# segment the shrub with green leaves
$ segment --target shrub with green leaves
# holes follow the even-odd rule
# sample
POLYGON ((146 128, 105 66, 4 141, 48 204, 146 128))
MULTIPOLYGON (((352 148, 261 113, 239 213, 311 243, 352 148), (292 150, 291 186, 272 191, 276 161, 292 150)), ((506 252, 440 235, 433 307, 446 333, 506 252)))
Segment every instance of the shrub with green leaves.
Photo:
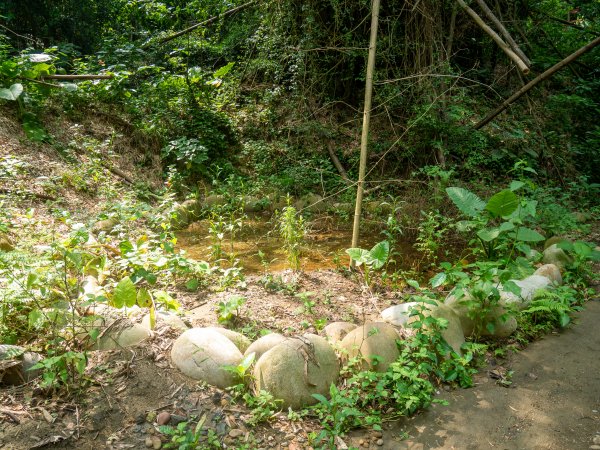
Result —
POLYGON ((373 246, 370 250, 359 248, 350 248, 346 250, 346 252, 357 267, 364 266, 363 273, 365 282, 369 287, 371 284, 371 271, 381 269, 387 263, 390 253, 390 245, 388 241, 381 241, 373 246))
POLYGON ((537 243, 542 241, 546 238, 535 230, 527 226, 536 216, 537 201, 518 196, 516 192, 526 184, 521 181, 513 181, 508 189, 503 190, 495 194, 486 202, 480 199, 477 195, 466 189, 458 187, 448 187, 446 191, 450 199, 467 219, 457 223, 457 230, 462 231, 475 230, 475 235, 487 259, 494 259, 501 256, 510 260, 513 256, 513 252, 517 244, 537 243))

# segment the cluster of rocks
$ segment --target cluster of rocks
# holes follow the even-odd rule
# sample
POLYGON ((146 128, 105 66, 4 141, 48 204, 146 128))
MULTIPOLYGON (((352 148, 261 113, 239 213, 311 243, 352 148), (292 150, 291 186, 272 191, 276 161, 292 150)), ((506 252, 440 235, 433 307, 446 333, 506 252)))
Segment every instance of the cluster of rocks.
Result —
POLYGON ((505 338, 514 333, 517 329, 516 312, 526 309, 539 291, 549 289, 562 284, 561 270, 572 263, 572 258, 557 245, 561 240, 560 238, 551 238, 546 243, 542 259, 543 265, 536 270, 534 274, 521 280, 509 280, 521 289, 519 295, 513 293, 499 285, 500 297, 497 305, 492 306, 485 316, 477 322, 470 313, 469 305, 473 299, 469 292, 464 293, 460 298, 453 293, 447 296, 443 303, 433 306, 412 302, 392 306, 382 311, 381 316, 384 321, 399 327, 405 326, 410 320, 414 320, 415 315, 419 310, 422 314, 445 319, 448 323, 447 327, 442 331, 442 335, 447 342, 457 353, 461 354, 461 347, 465 342, 465 338, 471 336, 475 333, 486 336, 505 338))
MULTIPOLYGON (((550 242, 544 252, 542 266, 532 275, 521 280, 512 280, 520 289, 520 296, 500 288, 501 295, 499 303, 491 309, 481 323, 476 323, 470 315, 465 300, 469 300, 469 293, 460 299, 451 293, 443 303, 432 306, 414 302, 393 306, 381 312, 381 322, 368 322, 359 326, 346 322, 332 322, 323 329, 324 336, 309 334, 289 338, 273 332, 251 342, 240 333, 220 327, 190 328, 175 313, 157 312, 155 318, 157 327, 166 326, 182 334, 174 341, 171 351, 171 361, 180 371, 191 378, 222 388, 243 382, 239 376, 240 364, 251 354, 255 354, 252 372, 255 392, 266 391, 282 402, 282 406, 296 408, 316 403, 313 394, 328 395, 330 385, 338 380, 341 360, 361 356, 364 369, 384 372, 399 356, 398 343, 399 331, 414 319, 414 308, 422 308, 422 313, 433 317, 446 319, 448 325, 441 334, 455 352, 460 353, 466 338, 476 332, 499 337, 510 336, 517 328, 514 312, 526 308, 539 290, 551 288, 562 283, 561 269, 570 263, 570 257, 554 243, 550 242), (487 328, 486 323, 492 323, 495 327, 487 328)), ((140 318, 142 310, 138 308, 130 317, 124 317, 123 311, 101 305, 93 314, 102 317, 93 325, 103 327, 103 333, 93 344, 93 349, 106 350, 135 346, 152 336, 149 314, 136 321, 134 317, 140 318)), ((37 355, 20 352, 13 382, 30 379, 35 374, 26 371, 41 358, 37 355)), ((85 288, 92 293, 100 289, 89 279, 85 288)), ((4 348, 5 354, 11 346, 0 346, 0 362, 4 348)))
POLYGON ((238 367, 245 358, 254 353, 255 364, 252 372, 255 392, 266 391, 281 402, 283 407, 300 408, 317 402, 313 394, 328 395, 330 385, 338 380, 340 363, 335 349, 339 349, 345 357, 363 356, 365 368, 384 372, 399 355, 396 340, 400 337, 394 327, 385 323, 370 323, 360 326, 345 322, 334 322, 324 328, 325 337, 309 334, 289 338, 276 333, 268 334, 251 343, 243 335, 226 329, 213 327, 188 329, 174 341, 171 352, 172 363, 186 375, 194 379, 223 388, 242 382, 230 368, 238 367))

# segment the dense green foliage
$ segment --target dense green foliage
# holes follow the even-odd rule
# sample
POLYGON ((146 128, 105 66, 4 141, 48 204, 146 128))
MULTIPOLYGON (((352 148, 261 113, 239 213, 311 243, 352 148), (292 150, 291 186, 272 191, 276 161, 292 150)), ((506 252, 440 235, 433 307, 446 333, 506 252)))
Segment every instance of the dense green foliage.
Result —
MULTIPOLYGON (((234 243, 253 215, 273 211, 272 234, 279 237, 288 265, 297 275, 310 231, 310 216, 321 213, 340 221, 351 216, 358 157, 371 3, 366 0, 291 1, 139 0, 8 0, 0 3, 0 111, 16 116, 33 146, 44 142, 72 166, 59 182, 91 197, 101 188, 111 206, 92 220, 113 221, 109 231, 94 232, 54 204, 50 210, 64 231, 33 236, 16 251, 0 251, 0 343, 25 343, 43 334, 43 388, 68 390, 87 385, 87 349, 102 336, 90 309, 106 305, 123 310, 136 306, 148 309, 153 327, 157 310, 179 310, 172 292, 247 286, 234 243), (63 144, 48 118, 58 112, 75 121, 97 114, 116 120, 142 151, 134 159, 141 170, 160 160, 163 186, 128 181, 129 197, 101 182, 110 166, 97 149, 113 152, 113 141, 63 144), (177 251, 174 227, 205 217, 211 261, 196 261, 177 251), (210 23, 173 39, 173 33, 210 18, 210 23), (103 74, 101 79, 59 79, 55 75, 103 74), (91 276, 102 286, 94 292, 86 287, 91 276), (244 4, 234 15, 222 14, 244 4), (37 250, 38 241, 51 244, 37 250)), ((312 436, 315 445, 333 449, 335 438, 355 426, 377 426, 387 418, 410 414, 431 404, 439 383, 468 387, 480 354, 494 350, 495 343, 477 341, 494 330, 488 314, 500 305, 501 288, 518 296, 516 281, 533 273, 546 237, 585 234, 587 217, 599 218, 600 168, 600 51, 596 48, 532 91, 486 127, 476 131, 473 125, 523 84, 600 34, 600 3, 588 1, 575 8, 568 0, 488 1, 532 61, 531 74, 522 76, 495 43, 453 1, 416 0, 384 2, 380 19, 365 210, 381 232, 372 248, 349 248, 346 252, 361 272, 365 291, 390 288, 426 305, 438 304, 450 293, 463 302, 475 324, 473 338, 458 355, 441 336, 448 322, 415 312, 411 336, 397 342, 401 357, 384 373, 364 370, 359 360, 345 366, 341 384, 331 386, 329 397, 317 396, 318 405, 297 414, 320 418, 324 429, 312 436), (410 235, 419 261, 402 269, 402 234, 410 235), (583 220, 573 209, 586 210, 583 220)), ((520 326, 512 344, 525 342, 543 331, 566 326, 587 295, 584 287, 593 275, 589 263, 600 258, 592 243, 559 241, 568 258, 564 287, 538 294, 522 312, 506 311, 520 326)), ((328 319, 316 316, 317 294, 299 291, 295 281, 268 273, 270 261, 257 249, 264 269, 260 285, 300 300, 301 327, 321 330, 328 319)), ((270 419, 280 406, 268 392, 251 393, 248 389, 252 357, 229 369, 241 380, 230 392, 252 410, 250 426, 270 419)), ((171 448, 220 448, 219 437, 204 426, 204 419, 161 429, 171 448)), ((242 327, 246 297, 234 294, 221 299, 216 311, 220 324, 242 327)), ((4 210, 0 215, 0 239, 20 226, 40 227, 29 211, 17 219, 4 210)), ((16 157, 0 159, 0 181, 10 181, 25 169, 16 157)))
MULTIPOLYGON (((341 151, 341 160, 351 175, 355 173, 356 156, 350 136, 356 132, 362 102, 370 4, 366 0, 297 3, 289 1, 259 2, 163 44, 164 36, 233 8, 237 3, 209 1, 66 0, 51 2, 4 2, 0 9, 6 28, 1 28, 0 85, 7 89, 16 82, 24 83, 22 118, 32 137, 48 140, 36 116, 45 96, 58 96, 75 111, 85 106, 115 104, 164 147, 164 162, 196 180, 220 168, 219 175, 228 175, 235 168, 247 168, 269 180, 270 185, 285 191, 308 190, 320 185, 330 192, 344 186, 326 154, 327 145, 341 151), (68 95, 25 79, 56 73, 115 73, 113 80, 78 83, 79 89, 68 95), (53 56, 51 60, 35 64, 27 55, 44 52, 53 56), (317 167, 323 181, 310 176, 317 167)), ((455 169, 455 174, 480 179, 506 172, 522 158, 544 178, 564 183, 580 174, 597 183, 600 170, 598 123, 593 118, 599 114, 598 53, 589 53, 533 92, 494 125, 476 133, 471 129, 473 122, 519 86, 522 78, 495 44, 451 1, 392 2, 382 7, 375 85, 372 149, 379 179, 406 175, 422 166, 444 164, 455 169)), ((576 8, 562 0, 540 0, 531 2, 493 2, 496 12, 533 62, 533 73, 544 70, 598 35, 598 3, 589 2, 576 8)))

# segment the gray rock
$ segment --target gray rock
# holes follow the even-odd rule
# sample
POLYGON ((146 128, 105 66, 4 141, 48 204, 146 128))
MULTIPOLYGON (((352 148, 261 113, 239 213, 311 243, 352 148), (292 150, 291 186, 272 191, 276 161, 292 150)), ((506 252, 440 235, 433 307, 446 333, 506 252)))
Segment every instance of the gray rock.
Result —
POLYGON ((301 338, 291 338, 279 344, 261 356, 257 362, 254 371, 257 392, 264 390, 270 393, 276 398, 283 401, 283 407, 300 408, 318 402, 311 394, 328 395, 331 383, 335 383, 339 375, 339 363, 333 349, 324 338, 308 333, 301 338))
POLYGON ((472 335, 476 327, 476 324, 469 313, 469 308, 467 305, 471 298, 468 294, 459 299, 453 294, 451 294, 446 297, 444 303, 446 306, 451 307, 458 316, 461 323, 461 327, 463 331, 464 336, 468 337, 472 335))
POLYGON ((100 234, 101 232, 108 233, 112 232, 114 228, 118 225, 118 221, 112 217, 108 219, 102 220, 95 223, 92 227, 92 233, 96 234, 100 234))
POLYGON ((0 345, 0 385, 19 385, 31 381, 41 374, 41 369, 31 370, 33 366, 43 359, 42 355, 32 352, 25 352, 23 347, 12 345, 0 345))
MULTIPOLYGON (((166 312, 160 311, 155 312, 156 327, 163 326, 168 326, 174 330, 182 332, 186 331, 188 327, 178 315, 174 313, 169 311, 166 312)), ((149 330, 151 330, 150 323, 150 314, 146 314, 142 319, 141 324, 144 327, 149 330)))
POLYGON ((544 250, 553 245, 568 240, 560 236, 552 236, 545 241, 544 246, 544 250))
POLYGON ((556 265, 552 264, 544 264, 535 271, 534 274, 535 275, 547 277, 554 285, 561 285, 563 281, 560 270, 556 265))
POLYGON ((385 215, 389 214, 393 211, 393 207, 390 203, 378 201, 370 201, 365 203, 365 210, 372 214, 380 214, 385 215))
POLYGON ((255 213, 263 211, 266 207, 268 202, 259 199, 254 197, 246 197, 244 200, 244 213, 255 213))
POLYGON ((226 337, 232 342, 234 343, 241 353, 245 352, 251 344, 250 340, 242 334, 235 331, 220 327, 208 327, 207 329, 216 331, 226 337))
POLYGON ((412 308, 420 304, 417 302, 409 302, 401 304, 392 306, 386 309, 381 312, 381 318, 386 322, 398 327, 404 326, 409 320, 412 308))
POLYGON ((6 233, 0 233, 0 250, 5 252, 9 252, 14 250, 14 246, 12 242, 6 233))
POLYGON ((131 347, 139 344, 153 335, 150 330, 140 324, 134 323, 127 319, 121 319, 112 322, 94 344, 92 348, 99 350, 111 350, 131 347))
POLYGON ((200 203, 195 199, 191 199, 183 202, 175 208, 171 220, 171 226, 175 229, 182 229, 186 227, 191 223, 198 220, 201 207, 200 203))
POLYGON ((573 212, 572 215, 574 219, 577 223, 585 223, 589 221, 591 217, 591 215, 583 212, 573 212))
POLYGON ((442 336, 454 351, 460 355, 462 355, 461 347, 465 342, 465 336, 462 327, 460 318, 456 312, 450 307, 444 304, 439 304, 431 309, 431 316, 438 319, 445 319, 448 323, 446 328, 441 331, 442 336))
POLYGON ((310 193, 301 198, 294 203, 294 206, 298 212, 305 209, 312 212, 321 213, 327 211, 329 204, 319 194, 310 193))
POLYGON ((340 344, 343 349, 347 351, 348 357, 352 358, 358 356, 362 356, 365 360, 365 367, 378 372, 385 372, 391 363, 395 361, 400 355, 396 342, 399 337, 395 329, 389 324, 382 322, 367 322, 366 324, 355 329, 349 332, 340 344))
POLYGON ((236 383, 234 376, 222 367, 240 364, 242 355, 238 348, 227 338, 216 331, 203 328, 191 328, 178 337, 173 344, 171 352, 171 359, 174 365, 186 375, 194 379, 203 381, 207 383, 221 388, 225 388, 236 383))
POLYGON ((543 255, 538 250, 534 249, 530 249, 528 253, 525 256, 525 258, 531 261, 537 261, 541 259, 543 255))
POLYGON ((202 206, 203 208, 207 208, 209 209, 218 206, 222 206, 226 204, 227 204, 227 200, 224 195, 215 194, 211 194, 203 199, 202 202, 202 206))
POLYGON ((348 333, 357 327, 357 325, 352 323, 346 322, 333 322, 324 327, 323 331, 328 339, 333 342, 337 342, 342 340, 348 333))
POLYGON ((262 355, 272 348, 288 339, 284 336, 280 334, 276 333, 270 333, 258 339, 249 346, 244 353, 244 357, 254 352, 255 354, 255 361, 258 361, 262 355))
POLYGON ((462 330, 465 337, 469 337, 475 334, 486 336, 503 338, 508 336, 516 330, 517 324, 515 317, 510 312, 510 308, 507 308, 510 304, 519 305, 523 303, 521 298, 509 292, 501 292, 501 298, 498 305, 491 308, 485 316, 480 322, 475 321, 472 314, 469 314, 469 309, 465 302, 469 301, 468 295, 459 300, 452 294, 447 297, 444 304, 452 308, 459 318, 462 330), (490 331, 486 325, 491 324, 493 331, 490 331), (502 303, 508 301, 508 303, 502 303))
POLYGON ((562 271, 568 266, 573 263, 573 259, 562 249, 557 246, 557 244, 552 244, 544 250, 543 257, 543 264, 554 264, 562 271))

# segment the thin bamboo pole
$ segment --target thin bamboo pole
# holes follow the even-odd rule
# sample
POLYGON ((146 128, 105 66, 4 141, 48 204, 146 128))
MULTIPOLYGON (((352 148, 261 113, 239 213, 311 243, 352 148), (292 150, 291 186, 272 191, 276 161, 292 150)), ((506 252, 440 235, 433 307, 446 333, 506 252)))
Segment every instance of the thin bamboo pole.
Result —
MULTIPOLYGON (((375 63, 378 24, 380 4, 380 0, 373 0, 372 7, 371 27, 365 89, 365 101, 364 105, 360 160, 355 209, 353 228, 352 242, 351 246, 354 248, 358 246, 360 230, 360 222, 366 169, 370 120, 372 100, 373 74, 375 63)), ((351 260, 351 267, 355 263, 351 260)))

